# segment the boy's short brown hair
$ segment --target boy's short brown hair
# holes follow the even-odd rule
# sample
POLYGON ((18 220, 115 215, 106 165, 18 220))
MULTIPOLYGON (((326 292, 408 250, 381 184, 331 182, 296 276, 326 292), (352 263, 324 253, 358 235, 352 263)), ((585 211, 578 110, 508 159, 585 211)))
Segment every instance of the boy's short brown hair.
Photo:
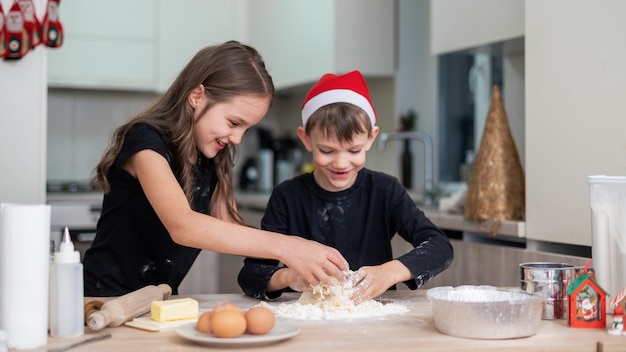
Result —
POLYGON ((367 113, 361 108, 349 103, 341 102, 326 105, 316 110, 307 121, 304 127, 307 134, 316 129, 322 133, 326 137, 335 137, 340 143, 352 141, 355 135, 365 133, 370 134, 372 130, 372 125, 367 113))

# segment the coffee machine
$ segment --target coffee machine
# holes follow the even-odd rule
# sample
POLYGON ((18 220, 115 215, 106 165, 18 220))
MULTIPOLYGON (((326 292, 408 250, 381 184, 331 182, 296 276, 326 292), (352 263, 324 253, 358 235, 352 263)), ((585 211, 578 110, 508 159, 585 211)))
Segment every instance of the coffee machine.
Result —
POLYGON ((251 131, 256 140, 251 141, 256 148, 256 152, 245 159, 241 172, 239 183, 240 189, 246 191, 271 192, 274 186, 297 175, 302 162, 302 151, 296 138, 286 134, 279 137, 275 138, 270 130, 256 125, 251 131))

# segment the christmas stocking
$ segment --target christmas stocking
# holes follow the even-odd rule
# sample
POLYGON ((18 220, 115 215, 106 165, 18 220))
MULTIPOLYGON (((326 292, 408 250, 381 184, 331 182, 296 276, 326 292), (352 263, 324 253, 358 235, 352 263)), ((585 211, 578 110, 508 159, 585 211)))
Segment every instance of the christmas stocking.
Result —
POLYGON ((35 14, 34 4, 32 0, 17 0, 24 17, 24 26, 29 35, 31 39, 31 48, 35 47, 41 43, 41 26, 35 14))
POLYGON ((56 48, 61 46, 63 41, 63 28, 59 16, 59 12, 58 8, 59 6, 60 0, 48 0, 47 10, 45 16, 43 20, 42 29, 42 42, 49 47, 54 47, 56 48))
POLYGON ((19 59, 26 55, 31 48, 30 37, 24 26, 24 16, 17 2, 14 2, 6 16, 6 23, 5 40, 6 50, 5 59, 19 59))
POLYGON ((4 13, 2 9, 2 5, 0 2, 0 58, 4 57, 6 52, 5 41, 5 18, 4 13))

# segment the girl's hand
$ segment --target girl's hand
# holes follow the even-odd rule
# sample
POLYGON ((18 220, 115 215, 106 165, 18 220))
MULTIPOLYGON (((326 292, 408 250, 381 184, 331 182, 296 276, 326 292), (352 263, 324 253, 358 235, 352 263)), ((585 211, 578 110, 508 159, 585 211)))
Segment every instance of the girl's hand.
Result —
POLYGON ((314 286, 320 283, 331 284, 330 277, 335 277, 341 281, 345 280, 343 272, 348 270, 348 265, 346 260, 336 249, 321 244, 315 241, 309 240, 296 236, 284 236, 286 241, 286 246, 280 259, 285 265, 294 270, 310 285, 314 286))

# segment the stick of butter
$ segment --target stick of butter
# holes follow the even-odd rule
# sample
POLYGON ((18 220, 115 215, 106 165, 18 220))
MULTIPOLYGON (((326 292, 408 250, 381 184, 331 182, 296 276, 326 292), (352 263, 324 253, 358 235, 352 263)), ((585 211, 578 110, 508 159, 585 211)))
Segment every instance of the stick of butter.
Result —
POLYGON ((177 299, 157 301, 151 301, 151 319, 160 322, 188 319, 194 319, 198 318, 199 306, 196 300, 189 298, 180 298, 182 299, 177 299))

